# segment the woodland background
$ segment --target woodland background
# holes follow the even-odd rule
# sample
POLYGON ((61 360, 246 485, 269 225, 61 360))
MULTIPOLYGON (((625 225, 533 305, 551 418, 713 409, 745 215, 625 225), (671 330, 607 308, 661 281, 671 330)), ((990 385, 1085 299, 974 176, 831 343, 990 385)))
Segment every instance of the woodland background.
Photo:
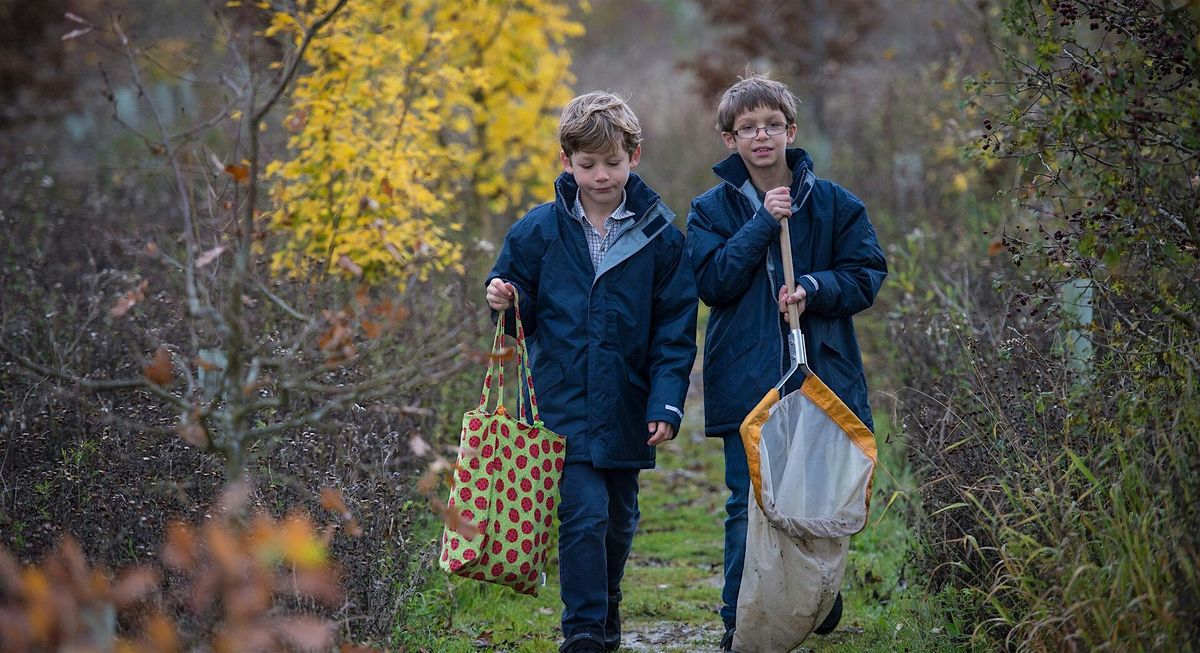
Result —
POLYGON ((877 509, 901 511, 916 536, 905 566, 953 646, 986 650, 1187 650, 1200 641, 1200 380, 1200 264, 1199 2, 1189 1, 676 0, 498 1, 149 2, 141 0, 0 1, 0 546, 0 649, 148 650, 407 646, 408 605, 430 579, 433 538, 441 527, 440 482, 488 351, 482 281, 507 226, 547 195, 556 172, 556 113, 574 92, 606 88, 627 97, 646 129, 642 174, 684 222, 689 200, 715 182, 709 167, 727 153, 712 125, 718 92, 750 68, 789 83, 802 100, 798 140, 823 175, 864 198, 888 255, 891 274, 875 307, 858 318, 875 405, 918 483, 877 509))

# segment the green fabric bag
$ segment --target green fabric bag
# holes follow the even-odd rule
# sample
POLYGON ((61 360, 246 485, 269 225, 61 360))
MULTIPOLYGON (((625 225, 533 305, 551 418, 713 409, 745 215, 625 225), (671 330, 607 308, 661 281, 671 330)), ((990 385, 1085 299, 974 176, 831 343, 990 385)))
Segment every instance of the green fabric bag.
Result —
POLYGON ((536 596, 549 553, 551 536, 566 448, 564 438, 544 428, 540 419, 519 311, 514 309, 516 328, 517 403, 520 417, 515 420, 504 406, 503 344, 505 319, 503 311, 498 318, 491 360, 478 407, 464 414, 457 462, 447 507, 460 513, 459 523, 475 524, 479 530, 444 527, 439 565, 447 572, 468 578, 510 586, 519 593, 536 596), (499 391, 495 411, 488 412, 493 386, 499 391), (527 421, 525 394, 526 389, 532 422, 527 421))

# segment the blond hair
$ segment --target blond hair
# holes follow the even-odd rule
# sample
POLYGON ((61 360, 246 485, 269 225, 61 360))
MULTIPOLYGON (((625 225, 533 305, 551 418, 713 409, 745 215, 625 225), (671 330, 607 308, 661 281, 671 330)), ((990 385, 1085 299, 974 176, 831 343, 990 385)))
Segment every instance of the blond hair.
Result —
POLYGON ((619 147, 631 156, 642 141, 640 122, 623 98, 611 93, 597 91, 578 96, 570 101, 562 112, 559 128, 560 145, 564 154, 570 156, 579 151, 601 153, 613 151, 619 147))
POLYGON ((773 80, 762 74, 753 74, 740 79, 724 92, 717 109, 717 128, 723 132, 732 132, 737 117, 746 112, 762 108, 781 111, 788 125, 795 124, 797 112, 796 105, 798 100, 783 83, 773 80))

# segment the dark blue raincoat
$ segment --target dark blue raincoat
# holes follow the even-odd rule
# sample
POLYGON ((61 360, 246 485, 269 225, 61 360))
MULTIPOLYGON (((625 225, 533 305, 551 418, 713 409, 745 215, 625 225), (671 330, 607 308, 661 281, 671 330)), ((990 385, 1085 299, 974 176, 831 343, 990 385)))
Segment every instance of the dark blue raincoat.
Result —
POLYGON ((672 424, 678 433, 691 368, 695 357, 696 291, 692 270, 685 257, 683 235, 672 223, 674 215, 636 174, 626 184, 626 206, 636 222, 613 243, 597 271, 593 267, 582 227, 571 211, 578 189, 573 176, 563 173, 556 182, 556 201, 536 207, 512 226, 488 280, 499 277, 517 286, 541 417, 549 429, 567 438, 567 463, 587 461, 600 468, 640 469, 654 467, 655 448, 647 445, 647 422, 661 420, 672 424))
MULTIPOLYGON (((777 307, 777 291, 784 283, 778 221, 764 210, 741 157, 736 152, 712 168, 722 182, 695 199, 687 220, 687 247, 701 299, 710 307, 704 357, 704 400, 707 436, 735 434, 744 418, 780 378, 791 361, 785 339, 790 327, 777 307)), ((786 152, 792 175, 793 212, 789 222, 795 276, 808 292, 807 306, 800 319, 810 368, 869 426, 872 422, 864 370, 851 316, 871 306, 887 273, 884 257, 862 201, 839 185, 813 176, 811 160, 803 150, 794 148, 786 152)), ((796 386, 803 375, 795 375, 796 386)))

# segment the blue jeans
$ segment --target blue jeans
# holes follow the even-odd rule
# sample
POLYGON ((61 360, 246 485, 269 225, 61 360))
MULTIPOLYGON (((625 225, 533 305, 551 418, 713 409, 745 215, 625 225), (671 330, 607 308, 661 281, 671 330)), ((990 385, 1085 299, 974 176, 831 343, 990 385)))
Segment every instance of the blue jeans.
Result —
POLYGON ((725 464, 725 481, 730 493, 726 503, 724 566, 724 581, 720 614, 726 630, 734 629, 737 604, 744 564, 746 545, 748 498, 751 485, 744 446, 739 434, 735 432, 723 436, 725 464))
POLYGON ((595 469, 590 463, 570 463, 565 466, 560 486, 561 496, 558 513, 560 522, 559 543, 561 599, 563 603, 562 630, 565 646, 581 639, 591 639, 599 643, 613 644, 620 637, 611 624, 606 624, 612 601, 614 610, 620 599, 620 584, 640 516, 637 500, 638 488, 638 470, 595 469))

